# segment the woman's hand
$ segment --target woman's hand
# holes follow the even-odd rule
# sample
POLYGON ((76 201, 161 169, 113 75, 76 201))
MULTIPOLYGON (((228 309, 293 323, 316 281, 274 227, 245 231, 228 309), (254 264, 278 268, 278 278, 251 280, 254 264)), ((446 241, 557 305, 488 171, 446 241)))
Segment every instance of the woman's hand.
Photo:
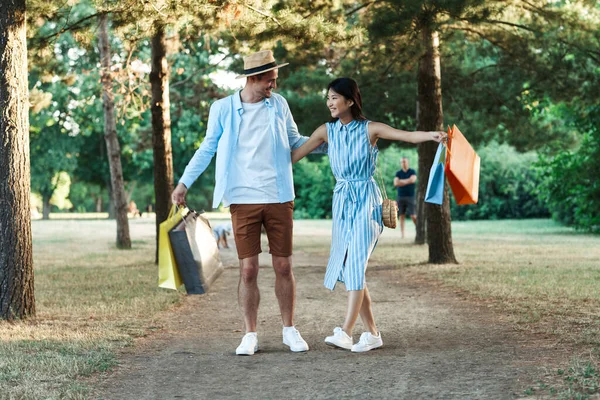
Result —
POLYGON ((445 143, 447 139, 447 135, 445 132, 441 131, 434 131, 430 132, 431 135, 431 139, 436 142, 441 143, 439 142, 443 142, 445 143))

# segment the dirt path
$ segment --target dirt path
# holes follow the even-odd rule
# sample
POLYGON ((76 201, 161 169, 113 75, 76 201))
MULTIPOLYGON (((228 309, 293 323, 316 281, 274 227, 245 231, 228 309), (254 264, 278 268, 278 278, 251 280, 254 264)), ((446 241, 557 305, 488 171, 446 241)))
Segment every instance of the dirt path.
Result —
MULTIPOLYGON (((323 340, 343 319, 346 295, 342 285, 333 293, 323 288, 323 260, 299 252, 294 259, 297 288, 296 325, 311 348, 308 353, 292 354, 281 342, 281 325, 269 257, 261 255, 259 282, 262 297, 259 312, 259 353, 250 357, 236 356, 234 352, 242 335, 236 296, 238 278, 237 261, 232 250, 226 250, 223 255, 227 268, 207 295, 187 297, 182 307, 164 316, 164 329, 138 342, 122 354, 120 367, 99 383, 94 399, 332 399, 357 398, 409 399, 509 399, 522 397, 523 390, 533 385, 546 372, 539 366, 548 363, 546 357, 555 352, 552 341, 527 337, 500 322, 497 316, 446 291, 412 281, 397 270, 372 267, 366 274, 374 301, 374 311, 384 342, 384 348, 363 354, 334 349, 324 344, 323 340)), ((363 328, 359 321, 354 335, 356 341, 363 328)))

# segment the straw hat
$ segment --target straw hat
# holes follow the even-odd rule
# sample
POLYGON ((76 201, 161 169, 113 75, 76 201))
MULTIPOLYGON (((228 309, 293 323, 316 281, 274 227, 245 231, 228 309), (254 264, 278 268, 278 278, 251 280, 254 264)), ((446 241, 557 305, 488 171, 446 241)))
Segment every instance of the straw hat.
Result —
POLYGON ((290 63, 276 64, 273 54, 271 50, 263 50, 245 57, 244 58, 244 73, 236 77, 236 79, 247 77, 260 74, 275 69, 288 65, 290 63))

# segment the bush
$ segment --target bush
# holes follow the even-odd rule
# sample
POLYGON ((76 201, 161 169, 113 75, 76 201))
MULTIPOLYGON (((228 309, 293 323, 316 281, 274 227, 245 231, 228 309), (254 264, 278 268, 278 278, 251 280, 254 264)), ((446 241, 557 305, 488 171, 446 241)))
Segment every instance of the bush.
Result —
POLYGON ((547 217, 550 215, 546 205, 539 195, 539 186, 542 181, 535 167, 538 157, 536 153, 519 153, 513 147, 506 144, 492 143, 476 151, 481 159, 481 167, 478 204, 472 205, 464 205, 458 206, 452 197, 451 206, 452 218, 456 220, 489 219, 515 219, 547 217))
POLYGON ((294 218, 303 219, 327 219, 331 218, 333 190, 335 184, 335 180, 331 171, 328 157, 315 155, 308 158, 304 158, 294 165, 294 184, 296 196, 295 205, 294 218), (309 158, 317 158, 310 162, 309 158))
POLYGON ((600 106, 594 106, 586 110, 585 117, 578 121, 578 128, 584 132, 580 146, 574 150, 562 149, 556 153, 549 152, 541 158, 538 164, 542 181, 540 188, 541 198, 545 200, 554 218, 563 223, 585 231, 600 233, 600 129, 598 125, 600 121, 600 106))

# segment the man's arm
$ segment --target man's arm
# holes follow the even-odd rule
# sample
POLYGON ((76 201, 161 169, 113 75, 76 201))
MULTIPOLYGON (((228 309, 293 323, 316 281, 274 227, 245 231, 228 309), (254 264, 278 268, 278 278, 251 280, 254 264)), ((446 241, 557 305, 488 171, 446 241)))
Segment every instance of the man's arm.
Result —
POLYGON ((394 179, 394 186, 397 187, 402 187, 408 185, 413 184, 416 182, 417 176, 413 173, 409 178, 403 179, 401 179, 396 176, 394 179))
POLYGON ((172 200, 174 204, 185 204, 185 196, 189 188, 201 174, 205 171, 217 150, 218 143, 222 135, 223 131, 219 116, 220 112, 220 103, 216 102, 211 105, 208 119, 206 137, 186 167, 182 176, 172 195, 172 200))

